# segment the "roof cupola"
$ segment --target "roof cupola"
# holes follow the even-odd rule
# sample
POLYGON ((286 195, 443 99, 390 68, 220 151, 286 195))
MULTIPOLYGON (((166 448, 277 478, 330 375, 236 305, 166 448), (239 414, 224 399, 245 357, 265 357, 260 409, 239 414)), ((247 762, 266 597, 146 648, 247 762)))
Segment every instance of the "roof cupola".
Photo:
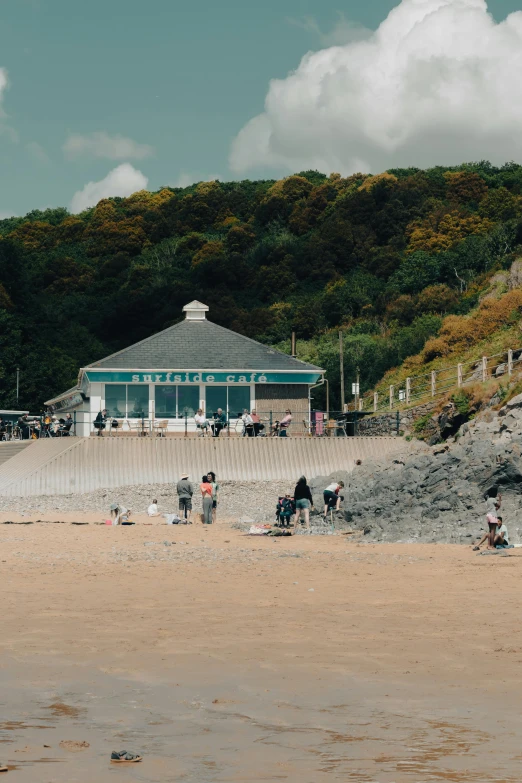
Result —
POLYGON ((193 300, 193 301, 183 307, 183 310, 186 314, 186 320, 199 321, 206 320, 206 314, 209 310, 209 307, 202 303, 197 300, 193 300))

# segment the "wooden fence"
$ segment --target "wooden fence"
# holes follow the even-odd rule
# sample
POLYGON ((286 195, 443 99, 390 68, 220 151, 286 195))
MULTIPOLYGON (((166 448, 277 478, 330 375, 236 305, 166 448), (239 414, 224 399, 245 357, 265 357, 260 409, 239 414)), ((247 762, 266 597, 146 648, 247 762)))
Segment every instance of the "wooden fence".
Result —
POLYGON ((407 377, 403 386, 390 385, 386 393, 380 394, 376 391, 367 394, 359 398, 358 405, 359 410, 368 413, 395 409, 421 403, 445 394, 452 389, 457 389, 469 384, 487 381, 493 377, 498 378, 504 375, 510 377, 517 366, 522 364, 522 348, 509 350, 489 357, 485 356, 477 359, 432 371, 422 375, 407 377))

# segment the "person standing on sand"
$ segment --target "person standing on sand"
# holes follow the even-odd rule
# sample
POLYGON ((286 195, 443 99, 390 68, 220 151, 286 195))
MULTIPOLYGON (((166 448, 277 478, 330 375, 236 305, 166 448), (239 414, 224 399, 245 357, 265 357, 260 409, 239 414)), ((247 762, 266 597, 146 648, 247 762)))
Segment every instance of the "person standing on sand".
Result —
POLYGON ((488 535, 489 537, 489 548, 493 549, 495 546, 495 538, 498 525, 498 514, 501 504, 502 497, 500 494, 496 497, 492 497, 488 496, 486 499, 487 511, 487 519, 489 531, 488 535))
POLYGON ((304 518, 307 530, 310 530, 310 508, 313 507, 313 497, 305 476, 301 476, 296 485, 294 492, 294 497, 296 509, 295 522, 295 528, 296 530, 301 518, 301 512, 304 511, 304 518))
POLYGON ((212 519, 213 523, 216 523, 217 511, 218 494, 220 487, 216 480, 216 474, 212 471, 207 472, 207 481, 211 484, 212 488, 212 499, 213 503, 212 508, 212 519))
POLYGON ((212 510, 213 506, 212 497, 213 490, 212 485, 208 480, 208 476, 204 475, 202 478, 202 482, 200 485, 200 489, 202 494, 203 516, 203 524, 212 524, 212 510))
POLYGON ((192 497, 194 492, 194 488, 192 484, 189 480, 189 473, 182 473, 180 479, 177 484, 177 492, 179 500, 179 510, 184 518, 186 519, 188 524, 190 524, 190 519, 192 511, 192 497))

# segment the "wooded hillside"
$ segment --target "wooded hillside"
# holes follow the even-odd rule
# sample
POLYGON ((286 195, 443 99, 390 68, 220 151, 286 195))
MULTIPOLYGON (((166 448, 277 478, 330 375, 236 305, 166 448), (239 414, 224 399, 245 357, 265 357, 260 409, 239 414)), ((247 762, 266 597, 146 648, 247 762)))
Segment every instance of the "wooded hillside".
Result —
POLYGON ((14 407, 16 367, 20 367, 20 407, 38 408, 46 399, 74 384, 79 367, 143 338, 181 319, 181 307, 196 297, 210 306, 210 319, 261 341, 285 347, 293 328, 298 334, 300 355, 325 367, 330 373, 333 405, 338 405, 337 329, 344 327, 347 380, 360 364, 363 391, 378 381, 386 371, 422 349, 426 341, 438 335, 443 315, 469 313, 494 270, 508 267, 522 247, 522 167, 511 163, 498 169, 485 162, 452 168, 392 170, 376 176, 356 175, 346 178, 309 171, 278 181, 212 182, 101 201, 96 207, 76 216, 58 208, 0 221, 0 407, 14 407))

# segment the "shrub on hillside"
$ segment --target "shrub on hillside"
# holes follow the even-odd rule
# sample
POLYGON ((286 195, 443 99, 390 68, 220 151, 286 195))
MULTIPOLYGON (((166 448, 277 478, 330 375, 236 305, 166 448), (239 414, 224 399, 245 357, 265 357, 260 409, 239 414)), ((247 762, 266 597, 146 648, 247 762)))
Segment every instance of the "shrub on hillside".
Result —
POLYGON ((441 356, 464 349, 490 336, 503 327, 513 325, 522 316, 522 289, 516 289, 497 299, 489 298, 483 301, 476 312, 468 316, 449 315, 445 318, 441 327, 439 337, 426 343, 423 353, 424 362, 430 361, 441 356))

